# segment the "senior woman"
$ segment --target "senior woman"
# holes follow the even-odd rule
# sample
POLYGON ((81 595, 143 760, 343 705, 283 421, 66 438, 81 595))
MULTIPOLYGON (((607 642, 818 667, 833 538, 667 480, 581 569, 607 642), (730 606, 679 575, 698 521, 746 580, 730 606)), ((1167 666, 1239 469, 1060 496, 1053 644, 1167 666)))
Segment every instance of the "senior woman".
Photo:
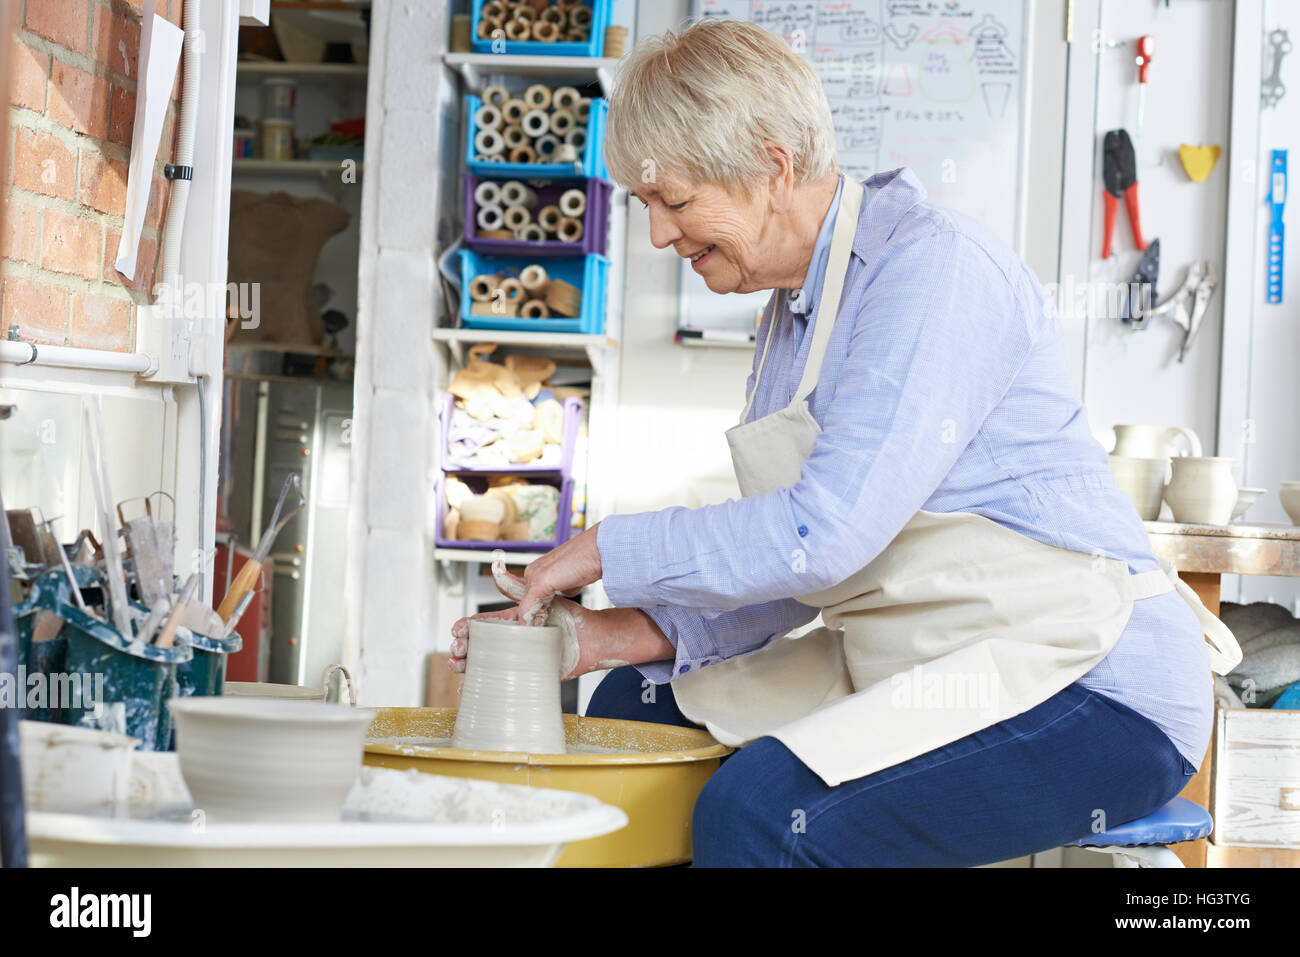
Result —
MULTIPOLYGON (((695 862, 700 865, 978 865, 1041 851, 1153 812, 1182 789, 1204 755, 1212 716, 1210 667, 1229 668, 1240 654, 1231 636, 1151 553, 1139 515, 1117 487, 1068 377, 1059 329, 1046 295, 1023 262, 976 222, 928 203, 916 176, 902 168, 856 184, 837 170, 830 110, 814 70, 774 35, 744 21, 706 21, 639 43, 622 64, 608 114, 606 155, 610 171, 648 210, 652 243, 678 253, 718 293, 774 290, 761 325, 741 423, 726 434, 743 498, 715 506, 610 517, 528 566, 511 619, 565 618, 577 642, 572 675, 617 665, 594 691, 588 715, 705 726, 723 743, 742 745, 703 789, 693 816, 695 862), (586 610, 562 597, 602 578, 615 609, 586 610)), ((468 621, 453 625, 452 667, 463 668, 468 621)))

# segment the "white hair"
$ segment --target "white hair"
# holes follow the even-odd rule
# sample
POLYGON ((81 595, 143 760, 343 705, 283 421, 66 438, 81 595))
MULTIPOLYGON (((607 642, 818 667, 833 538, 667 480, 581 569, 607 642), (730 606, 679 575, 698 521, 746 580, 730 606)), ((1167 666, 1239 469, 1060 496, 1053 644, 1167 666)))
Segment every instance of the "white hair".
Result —
POLYGON ((605 142, 605 158, 613 179, 632 188, 658 180, 664 173, 690 181, 733 187, 758 182, 778 171, 763 142, 767 139, 791 151, 796 183, 813 182, 838 169, 830 107, 815 69, 775 34, 749 21, 706 18, 693 22, 679 32, 671 31, 639 41, 621 62, 610 101, 605 142))

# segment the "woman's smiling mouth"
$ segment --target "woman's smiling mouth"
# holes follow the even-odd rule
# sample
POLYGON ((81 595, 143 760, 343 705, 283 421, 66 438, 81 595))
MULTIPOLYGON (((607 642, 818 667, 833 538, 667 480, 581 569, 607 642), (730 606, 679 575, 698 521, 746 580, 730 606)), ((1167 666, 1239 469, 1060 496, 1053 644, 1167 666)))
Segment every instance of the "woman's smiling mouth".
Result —
POLYGON ((700 264, 704 261, 715 248, 715 245, 709 245, 696 253, 688 257, 692 263, 694 268, 698 268, 700 264))

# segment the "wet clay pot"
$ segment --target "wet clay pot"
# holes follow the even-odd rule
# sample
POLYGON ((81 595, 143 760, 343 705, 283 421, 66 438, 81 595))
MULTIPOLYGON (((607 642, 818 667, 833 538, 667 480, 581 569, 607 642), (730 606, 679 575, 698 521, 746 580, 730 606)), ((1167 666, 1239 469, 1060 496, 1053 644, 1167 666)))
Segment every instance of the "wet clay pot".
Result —
POLYGON ((533 627, 488 620, 470 621, 465 677, 452 741, 454 749, 512 751, 538 754, 557 754, 566 752, 560 697, 561 630, 555 627, 533 627))

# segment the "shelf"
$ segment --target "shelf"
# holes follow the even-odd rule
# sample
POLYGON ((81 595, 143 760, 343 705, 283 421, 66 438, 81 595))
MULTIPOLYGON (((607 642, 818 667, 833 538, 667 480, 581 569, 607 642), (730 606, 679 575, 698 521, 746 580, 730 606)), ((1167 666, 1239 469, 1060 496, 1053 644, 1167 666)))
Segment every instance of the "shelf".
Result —
POLYGON ((433 341, 442 343, 450 349, 458 364, 465 364, 462 346, 483 343, 495 343, 501 346, 524 346, 560 352, 583 352, 597 375, 603 370, 607 361, 618 348, 618 341, 604 334, 555 333, 539 333, 508 330, 479 330, 463 328, 434 328, 433 341))
POLYGON ((237 80, 244 77, 282 77, 335 78, 348 78, 365 79, 368 75, 368 65, 358 64, 323 63, 291 63, 272 61, 239 61, 236 65, 237 80))
POLYGON ((753 352, 756 345, 755 338, 741 333, 730 334, 726 333, 715 333, 707 338, 698 336, 682 335, 680 331, 675 340, 679 345, 691 348, 710 348, 741 349, 753 352))
MULTIPOLYGON (((267 160, 251 158, 234 158, 231 168, 235 174, 264 175, 297 175, 310 174, 323 176, 340 173, 342 160, 267 160)), ((356 163, 356 171, 359 175, 364 169, 364 163, 356 163)))
MULTIPOLYGON (((487 564, 492 561, 495 549, 475 550, 471 549, 434 548, 434 559, 438 561, 457 562, 475 562, 487 564)), ((508 565, 526 565, 543 556, 545 552, 503 552, 508 565)))
POLYGON ((615 58, 602 58, 466 53, 447 53, 443 58, 445 65, 459 70, 468 85, 477 92, 481 92, 484 77, 505 74, 518 76, 581 80, 600 83, 605 96, 609 95, 612 85, 614 69, 619 60, 615 58))

